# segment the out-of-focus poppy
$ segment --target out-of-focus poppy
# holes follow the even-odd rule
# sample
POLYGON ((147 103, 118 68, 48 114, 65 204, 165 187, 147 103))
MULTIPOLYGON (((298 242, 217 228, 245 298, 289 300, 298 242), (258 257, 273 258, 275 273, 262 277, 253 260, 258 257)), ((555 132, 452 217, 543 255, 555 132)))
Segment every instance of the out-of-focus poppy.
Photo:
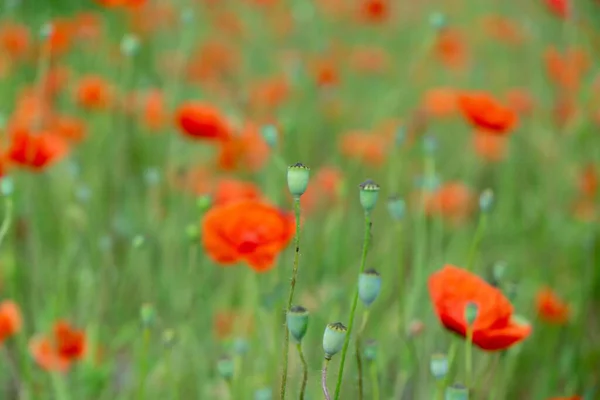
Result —
POLYGON ((263 113, 267 112, 271 113, 284 103, 288 97, 290 92, 290 87, 287 81, 284 77, 274 77, 254 82, 250 88, 249 105, 256 113, 263 113))
POLYGON ((598 191, 600 178, 597 170, 594 165, 591 163, 586 165, 582 172, 580 176, 579 184, 579 188, 582 195, 589 198, 594 198, 598 191))
POLYGON ((360 8, 359 10, 361 19, 367 22, 372 23, 381 23, 389 19, 391 11, 391 5, 389 0, 360 0, 360 8))
POLYGON ((221 205, 241 200, 256 200, 260 199, 262 195, 260 190, 254 183, 233 179, 221 179, 217 182, 212 199, 214 205, 221 205))
POLYGON ((73 24, 73 28, 76 36, 79 40, 87 42, 97 41, 102 37, 103 31, 103 21, 99 15, 91 12, 81 12, 74 17, 73 24))
POLYGON ((50 371, 59 371, 64 372, 68 370, 72 363, 82 359, 85 356, 87 348, 87 340, 84 331, 73 328, 71 324, 61 320, 54 324, 52 335, 50 337, 42 336, 37 336, 31 339, 29 346, 29 350, 37 364, 44 369, 50 371))
POLYGON ((363 46, 354 48, 350 56, 350 65, 358 72, 368 74, 381 74, 388 70, 390 66, 390 60, 388 52, 384 49, 379 47, 363 46))
POLYGON ((531 326, 515 323, 512 318, 513 307, 500 290, 492 286, 478 276, 458 267, 447 264, 440 270, 430 276, 428 283, 430 296, 436 313, 442 324, 449 330, 466 337, 469 326, 465 317, 465 308, 471 303, 476 305, 478 309, 476 318, 471 327, 473 344, 484 350, 491 351, 504 350, 528 337, 531 332, 531 326))
POLYGON ((69 51, 73 42, 75 35, 73 22, 69 19, 63 18, 52 20, 50 27, 49 35, 45 43, 51 55, 55 56, 59 56, 63 55, 69 51))
POLYGON ((232 171, 240 169, 248 171, 258 171, 264 166, 268 159, 270 148, 264 138, 260 133, 258 126, 253 123, 248 122, 244 126, 240 133, 236 135, 232 135, 221 143, 217 162, 220 169, 227 171, 232 171))
POLYGON ((104 110, 111 107, 114 95, 114 91, 111 85, 106 80, 106 79, 98 75, 88 75, 81 78, 77 84, 75 91, 75 100, 80 107, 90 110, 104 110))
POLYGON ((13 129, 10 133, 10 140, 6 155, 7 159, 13 164, 24 167, 28 167, 39 172, 65 157, 69 149, 65 140, 56 134, 51 132, 42 132, 32 133, 26 129, 21 127, 13 129))
POLYGON ((351 159, 362 162, 368 165, 375 166, 382 166, 385 162, 389 153, 391 143, 389 138, 379 134, 362 131, 352 131, 342 135, 340 142, 340 150, 343 155, 351 159))
POLYGON ((457 112, 457 106, 458 94, 455 89, 443 87, 431 89, 425 92, 421 102, 423 108, 427 115, 436 118, 442 118, 452 116, 457 112))
POLYGON ((544 287, 538 291, 536 298, 536 305, 537 313, 540 319, 546 322, 554 324, 564 324, 568 322, 570 315, 570 307, 562 301, 549 287, 544 287))
POLYGON ((575 218, 580 221, 589 223, 593 223, 599 219, 599 213, 598 209, 599 207, 595 201, 587 198, 580 198, 574 203, 573 208, 573 213, 575 218))
POLYGON ((568 18, 570 14, 571 0, 543 0, 547 8, 551 13, 558 17, 563 19, 568 18))
POLYGON ((22 327, 22 319, 20 310, 16 303, 10 300, 6 300, 0 303, 0 345, 10 337, 20 332, 22 327))
POLYGON ((439 215, 455 222, 460 222, 470 215, 473 209, 473 195, 471 190, 464 183, 458 182, 449 182, 440 186, 432 193, 426 195, 425 200, 425 212, 429 215, 439 215))
POLYGON ((524 116, 529 115, 533 112, 535 105, 535 101, 531 93, 527 89, 523 88, 513 88, 506 91, 504 96, 507 106, 512 108, 517 113, 524 116))
POLYGON ((523 31, 517 23, 507 17, 499 15, 489 15, 482 18, 481 20, 484 30, 488 36, 497 41, 500 42, 515 46, 523 43, 525 39, 523 31))
POLYGON ((266 203, 256 200, 244 200, 213 207, 206 213, 202 222, 202 242, 207 255, 216 262, 224 266, 244 261, 256 272, 266 272, 273 267, 277 256, 288 244, 294 235, 295 231, 295 219, 291 213, 284 212, 266 203))
POLYGON ((466 40, 461 31, 453 28, 445 28, 438 33, 434 48, 435 54, 442 64, 447 68, 453 70, 463 70, 467 67, 469 59, 469 54, 466 40))
POLYGON ((68 141, 73 143, 77 143, 83 140, 86 135, 86 125, 84 121, 76 117, 65 115, 54 115, 49 125, 51 131, 68 141))
POLYGON ((518 119, 517 115, 514 110, 502 104, 488 93, 484 92, 466 92, 458 96, 458 102, 459 108, 466 119, 475 127, 493 134, 508 134, 516 126, 518 119))
POLYGON ((473 135, 473 143, 476 154, 486 161, 493 162, 497 162, 502 160, 506 157, 507 147, 507 138, 503 136, 493 135, 475 132, 473 135))
POLYGON ((218 108, 212 105, 205 103, 193 101, 187 101, 180 105, 176 111, 176 122, 182 134, 191 138, 212 141, 223 141, 231 137, 231 129, 228 121, 218 108))
POLYGON ((144 127, 151 131, 158 131, 164 127, 168 120, 168 113, 167 113, 165 101, 163 93, 160 89, 152 89, 143 94, 141 98, 140 110, 141 116, 141 122, 144 127))
POLYGON ((22 59, 27 55, 31 47, 31 35, 29 29, 24 25, 11 22, 4 22, 0 27, 0 48, 12 59, 22 59))
POLYGON ((214 334, 219 339, 225 339, 235 334, 247 334, 251 332, 254 326, 252 315, 246 314, 232 310, 218 311, 214 316, 213 321, 214 334))
POLYGON ((184 168, 179 168, 175 171, 169 172, 170 181, 175 188, 195 195, 207 195, 211 193, 215 179, 213 169, 202 165, 198 165, 186 169, 184 168))
POLYGON ((313 67, 314 74, 316 83, 320 87, 334 87, 338 85, 340 80, 339 72, 337 67, 333 60, 326 59, 322 59, 316 61, 313 67))
POLYGON ((339 200, 341 187, 343 180, 343 176, 342 171, 337 168, 330 166, 326 166, 319 169, 313 178, 311 178, 311 183, 307 188, 306 192, 300 198, 303 212, 309 214, 324 206, 334 204, 339 200))
POLYGON ((233 74, 237 70, 240 63, 240 56, 238 51, 232 46, 221 40, 208 40, 202 44, 199 48, 194 51, 189 59, 186 70, 188 80, 193 83, 201 83, 203 84, 220 80, 233 74))
POLYGON ((572 92, 578 89, 582 79, 589 69, 590 63, 589 55, 581 49, 573 48, 567 50, 561 53, 553 46, 547 48, 544 54, 544 59, 546 66, 546 70, 549 77, 558 87, 569 92, 572 92))

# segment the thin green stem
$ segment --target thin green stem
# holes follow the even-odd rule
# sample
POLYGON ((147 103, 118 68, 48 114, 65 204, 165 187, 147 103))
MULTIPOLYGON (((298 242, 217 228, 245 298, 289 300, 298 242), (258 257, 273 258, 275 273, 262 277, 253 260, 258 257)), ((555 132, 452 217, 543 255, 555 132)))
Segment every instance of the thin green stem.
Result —
POLYGON ((479 218, 474 238, 472 240, 468 255, 468 259, 466 269, 467 267, 467 271, 473 271, 475 261, 477 253, 479 246, 484 234, 487 223, 487 213, 482 213, 479 218))
POLYGON ((436 389, 435 396, 435 400, 443 400, 445 388, 444 380, 443 379, 439 379, 436 383, 436 389))
POLYGON ((322 372, 322 377, 321 381, 322 385, 322 389, 325 399, 326 400, 331 400, 331 399, 327 386, 327 374, 330 358, 325 358, 323 365, 322 372))
POLYGON ((303 375, 301 387, 299 397, 300 400, 304 400, 308 379, 308 365, 307 363, 303 352, 301 343, 297 343, 297 349, 303 368, 303 375))
POLYGON ((137 397, 138 400, 141 400, 145 398, 145 388, 146 380, 148 372, 149 356, 150 340, 150 329, 144 327, 143 335, 142 352, 141 356, 142 358, 140 372, 140 376, 137 397))
POLYGON ((53 388, 54 390, 56 400, 69 400, 69 395, 67 385, 65 379, 65 375, 60 372, 55 372, 51 374, 51 379, 53 388))
POLYGON ((370 373, 372 388, 372 396, 373 400, 379 400, 380 398, 379 380, 378 377, 377 365, 375 361, 370 362, 370 373))
MULTIPOLYGON (((298 195, 294 200, 294 207, 296 224, 295 245, 295 250, 292 275, 288 300, 286 308, 286 313, 289 312, 292 305, 298 271, 300 248, 300 198, 298 195)), ((285 400, 287 381, 289 347, 289 331, 286 324, 285 327, 284 345, 283 354, 283 367, 281 381, 281 387, 280 392, 281 396, 281 400, 285 400)))
POLYGON ((367 307, 364 311, 361 325, 357 333, 355 346, 356 348, 356 357, 358 377, 358 399, 361 400, 363 399, 364 390, 363 379, 362 356, 361 341, 363 332, 367 323, 369 315, 369 310, 367 307))
POLYGON ((472 349, 473 333, 473 329, 471 326, 467 328, 467 337, 465 353, 465 384, 467 388, 471 389, 472 381, 472 349))
POLYGON ((447 386, 451 377, 455 358, 456 358, 457 349, 458 345, 458 341, 453 339, 448 352, 448 374, 442 380, 443 387, 447 386))
MULTIPOLYGON (((335 393, 335 399, 338 400, 340 394, 346 356, 348 351, 351 335, 355 317, 358 300, 358 287, 355 288, 349 322, 344 344, 342 351, 337 381, 335 393)), ((371 220, 370 213, 366 211, 365 214, 365 220, 364 237, 360 268, 360 273, 364 272, 368 250, 370 245, 371 229, 371 220)))
POLYGON ((12 221, 13 207, 12 199, 8 195, 5 199, 5 213, 4 218, 0 227, 0 245, 3 243, 4 239, 7 234, 10 227, 12 221))

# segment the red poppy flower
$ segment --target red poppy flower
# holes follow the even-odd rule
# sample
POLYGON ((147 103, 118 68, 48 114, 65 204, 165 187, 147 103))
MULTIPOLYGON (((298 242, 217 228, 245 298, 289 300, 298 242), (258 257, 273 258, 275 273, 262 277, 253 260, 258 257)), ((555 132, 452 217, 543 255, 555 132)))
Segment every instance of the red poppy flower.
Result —
POLYGON ((516 126, 518 118, 514 110, 505 106, 490 95, 484 92, 470 92, 459 95, 458 104, 460 109, 464 116, 473 126, 494 134, 507 134, 516 126))
POLYGON ((10 22, 4 22, 0 28, 0 48, 13 59, 17 59, 22 58, 27 55, 31 45, 31 37, 29 29, 27 26, 10 22))
POLYGON ((18 306, 14 302, 9 300, 4 300, 0 305, 0 346, 7 339, 20 331, 22 326, 22 319, 20 310, 18 306))
POLYGON ((428 284, 430 294, 435 310, 442 324, 448 329, 460 335, 465 337, 468 325, 464 316, 466 304, 473 303, 478 306, 478 314, 472 326, 473 332, 472 340, 475 345, 484 350, 491 351, 504 350, 528 337, 531 332, 531 326, 518 324, 512 320, 513 307, 501 291, 495 288, 476 275, 452 265, 445 265, 442 269, 430 276, 428 284))
POLYGON ((38 365, 43 368, 49 371, 66 371, 73 362, 80 360, 84 357, 87 349, 87 340, 84 332, 73 328, 68 322, 60 320, 56 322, 53 328, 53 332, 51 337, 39 336, 34 337, 30 342, 29 346, 30 352, 38 365))
POLYGON ((60 136, 50 132, 30 133, 27 129, 17 128, 11 132, 10 141, 6 156, 9 161, 20 166, 27 167, 37 170, 41 170, 62 159, 68 152, 68 146, 65 140, 60 136))
POLYGON ((220 205, 241 200, 258 200, 261 196, 260 190, 254 183, 231 179, 221 179, 217 184, 216 188, 213 195, 213 204, 220 205))
POLYGON ((544 0, 547 7, 549 11, 558 17, 563 19, 568 17, 570 13, 570 0, 544 0))
POLYGON ((75 98, 78 105, 85 109, 102 110, 107 108, 111 105, 113 96, 113 90, 112 88, 103 77, 96 75, 89 75, 84 77, 78 82, 75 93, 75 98))
POLYGON ((594 198, 600 186, 600 177, 594 165, 590 162, 585 168, 580 175, 579 184, 580 191, 583 196, 589 198, 594 198))
POLYGON ((207 212, 202 222, 202 241, 205 249, 210 258, 222 265, 229 265, 244 261, 257 272, 265 272, 271 269, 279 252, 285 248, 294 235, 295 231, 295 219, 291 213, 286 213, 270 205, 257 200, 243 200, 214 207, 207 212))
POLYGON ((366 21, 374 23, 380 23, 388 19, 390 12, 390 6, 388 0, 362 0, 360 11, 362 18, 366 21))
POLYGON ((537 293, 536 302, 536 307, 538 315, 543 321, 554 324, 564 324, 568 322, 570 314, 570 307, 562 301, 549 287, 544 287, 537 293))
POLYGON ((202 139, 214 141, 220 141, 228 139, 231 135, 231 130, 228 121, 217 108, 211 105, 203 103, 190 101, 181 105, 176 112, 176 121, 182 134, 195 139, 202 139))

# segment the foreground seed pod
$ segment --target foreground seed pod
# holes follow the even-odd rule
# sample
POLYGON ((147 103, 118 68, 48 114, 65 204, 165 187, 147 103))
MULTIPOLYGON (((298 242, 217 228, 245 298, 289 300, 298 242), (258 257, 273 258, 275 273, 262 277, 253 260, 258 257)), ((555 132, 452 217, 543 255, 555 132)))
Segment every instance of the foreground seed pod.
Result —
POLYGON ((365 212, 369 212, 373 210, 377 202, 380 190, 380 186, 372 180, 369 179, 359 185, 360 193, 359 191, 360 198, 360 202, 362 207, 365 212))
POLYGON ((367 361, 373 361, 376 359, 377 353, 377 343, 375 340, 371 339, 366 341, 364 346, 364 356, 367 361))
POLYGON ((430 364, 430 371, 433 377, 438 380, 445 378, 449 370, 449 364, 447 356, 445 354, 438 353, 431 355, 430 364))
POLYGON ((297 163, 288 167, 287 176, 287 181, 289 190, 291 194, 295 197, 300 197, 306 190, 308 185, 310 173, 310 168, 301 163, 297 163))
POLYGON ((148 329, 153 326, 156 318, 156 315, 154 307, 151 304, 147 303, 143 304, 140 310, 140 318, 144 329, 148 329))
POLYGON ((297 343, 300 343, 305 335, 307 330, 309 313, 304 307, 300 306, 293 306, 289 311, 286 316, 287 326, 290 334, 297 343))
POLYGON ((388 205, 388 212, 394 221, 400 221, 404 218, 406 207, 404 200, 396 196, 391 196, 388 200, 387 207, 388 205))
POLYGON ((323 338, 323 347, 325 354, 325 358, 330 359, 337 353, 341 350, 344 344, 345 338, 347 333, 347 329, 341 322, 337 322, 328 324, 325 330, 323 338))
POLYGON ((234 362, 230 357, 226 356, 222 356, 217 363, 217 370, 222 379, 228 380, 232 379, 234 374, 234 362))
POLYGON ((365 306, 370 306, 375 300, 378 296, 381 290, 381 277, 377 271, 373 269, 370 269, 359 275, 358 287, 359 297, 365 306))
POLYGON ((453 385, 446 388, 445 396, 445 400, 469 400, 469 390, 465 386, 458 384, 453 385))

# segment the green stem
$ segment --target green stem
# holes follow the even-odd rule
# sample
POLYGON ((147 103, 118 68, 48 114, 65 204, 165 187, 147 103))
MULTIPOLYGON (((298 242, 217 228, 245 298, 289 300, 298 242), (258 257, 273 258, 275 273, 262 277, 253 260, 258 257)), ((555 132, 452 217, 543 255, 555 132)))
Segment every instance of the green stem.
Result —
POLYGON ((300 391, 299 398, 300 400, 304 400, 307 385, 308 377, 308 365, 307 363, 303 352, 301 343, 297 343, 297 349, 303 368, 303 377, 300 391))
MULTIPOLYGON (((353 328, 356 311, 358 300, 358 287, 356 287, 354 294, 351 311, 349 322, 344 344, 342 351, 337 381, 334 399, 338 400, 339 398, 343 376, 345 361, 350 341, 352 329, 353 328)), ((360 267, 360 273, 364 272, 368 250, 369 249, 371 233, 371 220, 369 212, 365 211, 365 229, 363 246, 360 267)))
POLYGON ((322 377, 321 381, 322 385, 322 389, 325 399, 326 400, 331 400, 330 395, 327 386, 327 374, 330 358, 325 358, 323 365, 322 372, 322 377))
POLYGON ((363 313, 362 323, 357 333, 355 346, 356 348, 356 355, 358 378, 358 396, 359 400, 363 399, 364 386, 363 383, 362 353, 361 344, 361 340, 363 332, 368 320, 370 310, 367 308, 363 313))
POLYGON ((372 396, 373 400, 379 400, 380 396, 379 382, 377 369, 377 365, 375 361, 370 362, 370 372, 372 387, 372 396))
POLYGON ((472 271, 474 267, 475 260, 479 246, 484 234, 487 223, 487 213, 482 213, 479 218, 478 223, 476 230, 475 235, 471 244, 468 255, 467 267, 467 271, 472 271))
POLYGON ((473 327, 467 327, 467 339, 465 353, 465 374, 466 372, 465 384, 468 389, 473 389, 471 388, 472 382, 472 351, 473 331, 473 327))
POLYGON ((57 400, 69 400, 69 396, 64 374, 60 372, 55 372, 51 374, 52 385, 57 400))
POLYGON ((149 359, 148 355, 150 346, 150 331, 148 328, 144 328, 143 334, 142 355, 142 360, 138 391, 137 399, 141 400, 145 398, 145 385, 148 372, 148 365, 149 359))
POLYGON ((457 340, 452 340, 448 353, 448 374, 442 380, 442 386, 445 388, 449 383, 450 378, 451 378, 454 361, 456 357, 458 342, 457 340))
POLYGON ((5 213, 4 218, 0 227, 0 244, 2 244, 6 235, 7 235, 9 229, 12 221, 13 205, 12 200, 8 195, 5 199, 5 213))
MULTIPOLYGON (((289 312, 292 305, 298 272, 300 243, 300 198, 298 195, 294 200, 294 207, 296 224, 295 245, 295 250, 292 275, 288 300, 286 308, 286 313, 289 312)), ((281 381, 281 387, 280 392, 281 396, 281 400, 285 400, 287 381, 289 347, 289 331, 286 324, 285 329, 283 357, 283 367, 281 381)))
POLYGON ((436 389, 435 396, 435 400, 443 400, 445 388, 444 380, 443 379, 439 379, 436 383, 436 389))

